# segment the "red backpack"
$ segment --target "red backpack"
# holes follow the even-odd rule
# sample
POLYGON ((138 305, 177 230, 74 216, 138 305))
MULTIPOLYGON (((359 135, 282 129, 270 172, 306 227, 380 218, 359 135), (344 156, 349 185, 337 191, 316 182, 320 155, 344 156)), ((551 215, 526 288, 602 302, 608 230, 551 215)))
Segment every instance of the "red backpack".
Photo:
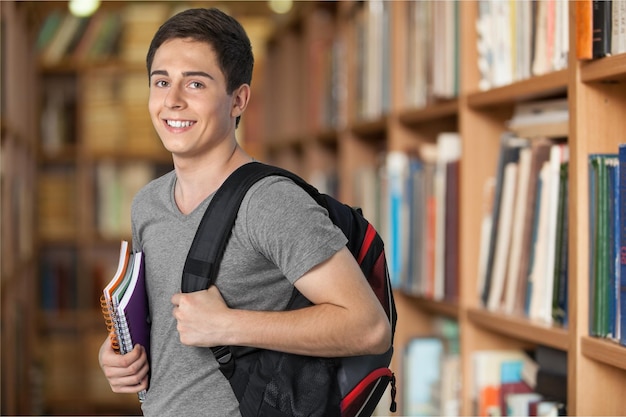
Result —
MULTIPOLYGON (((395 377, 389 366, 393 351, 393 344, 385 354, 334 358, 310 357, 261 349, 232 346, 211 347, 223 373, 229 381, 238 400, 243 417, 277 416, 362 417, 371 415, 387 387, 391 383, 391 412, 395 411, 395 377)), ((296 175, 286 170, 257 162, 252 162, 237 169, 216 192, 201 221, 188 254, 182 277, 182 292, 191 292, 205 289, 213 284, 241 202, 249 187, 265 176, 276 175, 288 177, 305 190, 321 205, 328 210, 330 218, 344 233, 348 239, 347 246, 354 256, 388 316, 392 331, 392 343, 397 318, 382 239, 370 223, 364 218, 359 210, 344 204, 318 190, 296 175)), ((287 309, 298 309, 312 304, 295 287, 287 309)))

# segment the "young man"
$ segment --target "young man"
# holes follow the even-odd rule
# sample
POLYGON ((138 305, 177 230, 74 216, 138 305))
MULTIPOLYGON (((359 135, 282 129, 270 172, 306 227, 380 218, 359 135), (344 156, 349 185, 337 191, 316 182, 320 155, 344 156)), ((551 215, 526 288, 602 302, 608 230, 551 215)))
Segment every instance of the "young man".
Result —
POLYGON ((148 184, 136 195, 132 209, 133 248, 144 251, 146 280, 151 314, 151 358, 140 345, 127 355, 115 355, 107 338, 100 348, 99 361, 114 392, 131 393, 149 389, 141 410, 147 416, 239 416, 238 404, 228 382, 221 373, 209 347, 224 345, 248 346, 322 357, 383 353, 390 345, 390 328, 386 316, 346 246, 346 237, 332 223, 324 210, 294 183, 281 177, 265 178, 255 185, 244 198, 214 286, 205 291, 184 294, 180 292, 183 265, 200 220, 214 193, 234 169, 253 160, 236 143, 235 128, 249 101, 253 61, 250 42, 244 30, 236 20, 216 9, 190 9, 171 18, 157 31, 148 51, 147 62, 150 84, 149 110, 153 124, 165 148, 172 154, 174 170, 148 184), (294 285, 315 305, 301 310, 284 311, 294 285))

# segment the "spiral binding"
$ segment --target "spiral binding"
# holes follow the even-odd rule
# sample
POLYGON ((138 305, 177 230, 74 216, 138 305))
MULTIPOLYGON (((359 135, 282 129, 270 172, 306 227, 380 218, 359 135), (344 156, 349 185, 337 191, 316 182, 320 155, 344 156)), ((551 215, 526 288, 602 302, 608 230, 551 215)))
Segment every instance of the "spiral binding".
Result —
POLYGON ((112 306, 108 303, 103 294, 100 298, 102 312, 107 330, 111 341, 111 345, 115 352, 120 353, 120 345, 119 340, 117 335, 116 322, 115 316, 113 312, 112 306))

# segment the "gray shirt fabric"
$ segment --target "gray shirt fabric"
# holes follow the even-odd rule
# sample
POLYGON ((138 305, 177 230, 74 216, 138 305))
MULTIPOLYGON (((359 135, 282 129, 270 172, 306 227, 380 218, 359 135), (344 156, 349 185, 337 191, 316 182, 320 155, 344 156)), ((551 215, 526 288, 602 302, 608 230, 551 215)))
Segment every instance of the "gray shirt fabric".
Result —
MULTIPOLYGON (((142 410, 145 416, 209 416, 222 417, 239 416, 238 404, 228 382, 220 372, 210 349, 181 345, 172 311, 171 297, 180 290, 182 270, 186 256, 200 221, 212 197, 210 196, 188 215, 181 214, 174 201, 175 172, 173 171, 147 184, 135 197, 132 208, 133 242, 134 250, 144 250, 146 263, 146 280, 152 324, 151 333, 151 370, 150 385, 142 410)), ((328 259, 346 244, 346 237, 329 219, 326 211, 290 180, 280 177, 268 177, 255 184, 244 198, 215 283, 231 308, 254 310, 283 310, 290 297, 294 282, 313 267, 328 259)))

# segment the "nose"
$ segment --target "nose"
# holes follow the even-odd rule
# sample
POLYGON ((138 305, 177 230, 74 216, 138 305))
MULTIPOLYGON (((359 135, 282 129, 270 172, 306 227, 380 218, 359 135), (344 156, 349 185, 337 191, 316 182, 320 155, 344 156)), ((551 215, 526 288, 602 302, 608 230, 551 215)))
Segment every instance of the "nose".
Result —
POLYGON ((174 109, 179 109, 184 107, 184 100, 181 93, 178 88, 172 86, 168 91, 164 99, 164 104, 167 108, 174 109))

